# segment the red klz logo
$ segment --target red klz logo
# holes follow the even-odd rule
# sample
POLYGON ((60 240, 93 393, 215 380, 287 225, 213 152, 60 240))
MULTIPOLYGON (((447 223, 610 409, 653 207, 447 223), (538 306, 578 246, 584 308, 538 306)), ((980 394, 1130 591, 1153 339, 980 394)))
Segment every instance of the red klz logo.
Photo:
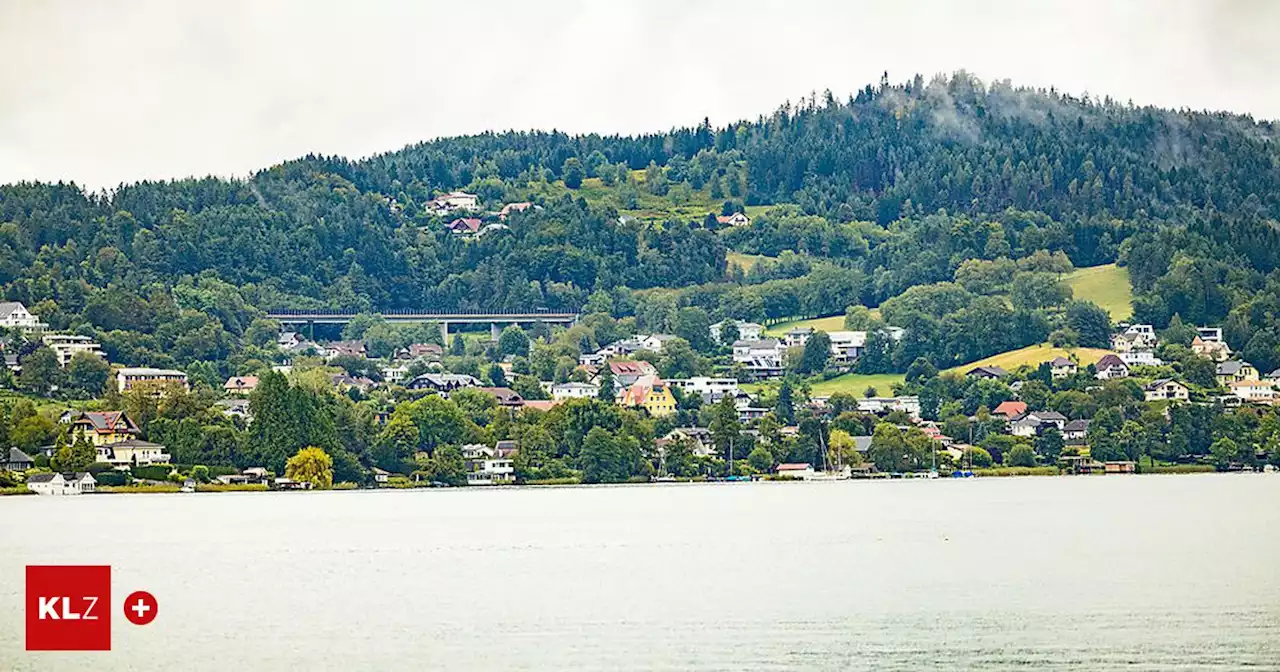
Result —
POLYGON ((105 651, 111 649, 111 627, 110 566, 26 566, 26 649, 33 651, 105 651))

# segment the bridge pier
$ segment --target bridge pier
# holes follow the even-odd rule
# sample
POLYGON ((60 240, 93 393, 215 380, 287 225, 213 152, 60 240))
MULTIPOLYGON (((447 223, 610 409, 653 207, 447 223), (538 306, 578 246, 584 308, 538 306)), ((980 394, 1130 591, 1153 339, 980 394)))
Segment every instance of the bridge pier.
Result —
POLYGON ((495 342, 499 340, 500 336, 500 331, 499 326, 497 322, 491 322, 490 325, 491 340, 495 342))
POLYGON ((442 348, 447 352, 450 345, 449 341, 448 322, 446 321, 440 321, 440 329, 442 344, 442 348))

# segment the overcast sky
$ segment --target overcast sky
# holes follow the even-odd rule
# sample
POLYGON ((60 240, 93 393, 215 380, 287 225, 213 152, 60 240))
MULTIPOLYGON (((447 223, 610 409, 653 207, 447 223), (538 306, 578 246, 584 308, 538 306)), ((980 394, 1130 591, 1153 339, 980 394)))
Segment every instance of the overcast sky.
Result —
POLYGON ((770 112, 784 101, 826 89, 845 95, 889 72, 891 80, 965 69, 988 81, 998 79, 1163 106, 1220 109, 1280 119, 1280 2, 1199 0, 1024 2, 883 2, 727 1, 369 0, 333 2, 314 0, 114 0, 107 2, 0 0, 0 183, 26 179, 71 180, 96 189, 136 180, 213 174, 240 175, 310 152, 360 157, 436 137, 515 128, 608 132, 660 131, 710 118, 715 125, 770 112))

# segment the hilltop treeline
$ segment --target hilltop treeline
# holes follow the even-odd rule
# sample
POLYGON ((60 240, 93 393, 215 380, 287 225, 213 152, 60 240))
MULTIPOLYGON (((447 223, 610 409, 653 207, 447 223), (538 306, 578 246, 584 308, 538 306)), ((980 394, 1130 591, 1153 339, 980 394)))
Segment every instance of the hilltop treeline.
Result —
MULTIPOLYGON (((965 261, 1019 260, 1040 251, 1065 253, 1076 267, 1118 261, 1130 265, 1138 294, 1137 317, 1163 326, 1176 314, 1196 323, 1225 323, 1232 346, 1253 353, 1261 366, 1280 361, 1274 270, 1280 265, 1280 152, 1275 125, 1237 115, 1165 110, 979 82, 962 72, 951 77, 866 87, 846 99, 816 95, 755 120, 630 137, 541 133, 494 133, 426 142, 358 161, 310 155, 237 180, 211 178, 123 185, 109 193, 88 194, 67 183, 0 186, 0 293, 23 302, 57 327, 99 336, 114 361, 129 363, 225 362, 259 337, 250 326, 271 308, 523 310, 580 308, 595 291, 608 293, 623 314, 630 293, 679 288, 677 302, 752 320, 841 311, 850 304, 878 305, 913 287, 953 281, 965 261), (639 191, 673 200, 694 191, 726 202, 726 209, 781 203, 748 227, 720 233, 698 217, 647 225, 619 216, 639 191), (507 228, 468 242, 452 234, 424 206, 437 193, 453 189, 474 191, 488 208, 523 199, 540 205, 504 220, 507 228), (728 249, 774 256, 793 249, 801 258, 744 273, 725 263, 728 249), (574 192, 586 176, 619 195, 614 204, 590 204, 574 192)), ((1025 334, 1006 346, 1041 336, 1050 327, 1033 315, 1025 308, 1025 334)), ((957 358, 983 351, 979 345, 938 346, 957 358)), ((994 323, 1012 318, 993 302, 985 302, 994 323)), ((960 314, 929 333, 967 323, 960 314)))

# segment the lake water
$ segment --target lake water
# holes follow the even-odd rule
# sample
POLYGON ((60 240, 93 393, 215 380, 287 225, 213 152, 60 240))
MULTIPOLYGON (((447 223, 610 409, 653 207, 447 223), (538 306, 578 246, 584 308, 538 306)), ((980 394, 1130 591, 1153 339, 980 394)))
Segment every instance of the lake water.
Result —
POLYGON ((1280 475, 1198 475, 867 482, 726 484, 519 489, 0 498, 0 668, 6 669, 647 669, 1056 669, 1199 670, 1280 669, 1280 475), (106 653, 30 653, 23 651, 23 566, 27 564, 109 564, 113 566, 113 651, 106 653), (120 611, 125 594, 148 589, 159 601, 159 618, 145 628, 129 624, 120 611))

